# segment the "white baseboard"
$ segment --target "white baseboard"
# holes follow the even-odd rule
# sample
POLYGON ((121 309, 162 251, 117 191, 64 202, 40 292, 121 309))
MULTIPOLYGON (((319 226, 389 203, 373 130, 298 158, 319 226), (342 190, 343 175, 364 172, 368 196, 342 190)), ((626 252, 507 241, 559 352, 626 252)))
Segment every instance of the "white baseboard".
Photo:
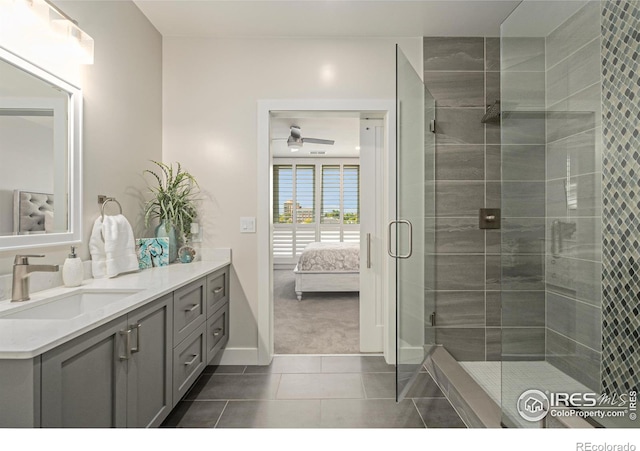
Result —
POLYGON ((425 357, 425 351, 424 346, 407 346, 401 348, 401 363, 420 364, 422 363, 425 357))
POLYGON ((258 348, 227 348, 218 354, 210 363, 210 365, 258 365, 258 348))

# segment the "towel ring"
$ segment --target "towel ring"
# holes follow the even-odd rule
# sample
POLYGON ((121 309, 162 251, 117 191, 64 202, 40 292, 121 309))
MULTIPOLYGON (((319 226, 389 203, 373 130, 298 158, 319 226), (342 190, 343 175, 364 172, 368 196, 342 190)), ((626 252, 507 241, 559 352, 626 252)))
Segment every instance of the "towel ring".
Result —
POLYGON ((105 198, 102 204, 101 212, 102 220, 104 220, 105 211, 105 206, 109 201, 114 202, 118 205, 120 213, 121 215, 123 211, 121 205, 115 198, 111 197, 106 197, 108 198, 105 198))

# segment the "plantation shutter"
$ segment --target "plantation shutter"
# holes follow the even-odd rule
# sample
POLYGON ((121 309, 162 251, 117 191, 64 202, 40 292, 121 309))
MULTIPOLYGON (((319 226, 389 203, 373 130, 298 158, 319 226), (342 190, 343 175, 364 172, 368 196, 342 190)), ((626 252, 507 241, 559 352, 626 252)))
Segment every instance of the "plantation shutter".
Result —
POLYGON ((293 200, 293 169, 291 165, 274 165, 273 170, 273 223, 292 223, 293 219, 292 212, 293 200))
POLYGON ((347 166, 345 165, 343 169, 343 224, 360 224, 359 207, 359 166, 355 165, 347 166))
POLYGON ((301 224, 311 224, 315 223, 315 166, 311 165, 296 165, 296 169, 295 173, 296 179, 296 223, 301 224))
POLYGON ((326 224, 341 224, 341 182, 340 165, 322 165, 322 195, 321 218, 321 223, 326 224))

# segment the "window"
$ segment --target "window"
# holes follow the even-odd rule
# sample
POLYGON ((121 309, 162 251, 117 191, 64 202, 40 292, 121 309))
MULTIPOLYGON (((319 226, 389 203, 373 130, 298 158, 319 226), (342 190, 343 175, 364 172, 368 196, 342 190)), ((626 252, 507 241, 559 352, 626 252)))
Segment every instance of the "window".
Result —
POLYGON ((324 224, 359 224, 359 165, 343 165, 345 166, 322 165, 322 207, 321 222, 324 224))
POLYGON ((316 241, 337 242, 345 241, 352 242, 359 242, 359 230, 360 216, 359 201, 360 175, 357 160, 326 160, 321 163, 316 160, 296 159, 294 164, 291 159, 284 164, 273 164, 273 220, 274 224, 273 239, 274 258, 280 263, 293 263, 308 243, 316 241))
POLYGON ((315 166, 305 165, 274 165, 274 174, 273 181, 274 185, 273 202, 273 216, 275 224, 290 224, 294 223, 303 224, 311 224, 315 222, 315 166))

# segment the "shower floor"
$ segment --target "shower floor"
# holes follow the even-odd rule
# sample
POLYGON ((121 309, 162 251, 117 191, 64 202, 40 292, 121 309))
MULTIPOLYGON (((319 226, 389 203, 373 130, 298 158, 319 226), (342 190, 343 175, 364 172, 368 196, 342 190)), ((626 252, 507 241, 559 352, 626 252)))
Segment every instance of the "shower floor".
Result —
POLYGON ((531 427, 532 423, 526 423, 519 415, 516 409, 517 398, 525 391, 531 389, 553 392, 584 393, 593 391, 547 362, 542 361, 528 362, 474 362, 459 362, 463 368, 503 410, 510 419, 524 426, 531 427))

